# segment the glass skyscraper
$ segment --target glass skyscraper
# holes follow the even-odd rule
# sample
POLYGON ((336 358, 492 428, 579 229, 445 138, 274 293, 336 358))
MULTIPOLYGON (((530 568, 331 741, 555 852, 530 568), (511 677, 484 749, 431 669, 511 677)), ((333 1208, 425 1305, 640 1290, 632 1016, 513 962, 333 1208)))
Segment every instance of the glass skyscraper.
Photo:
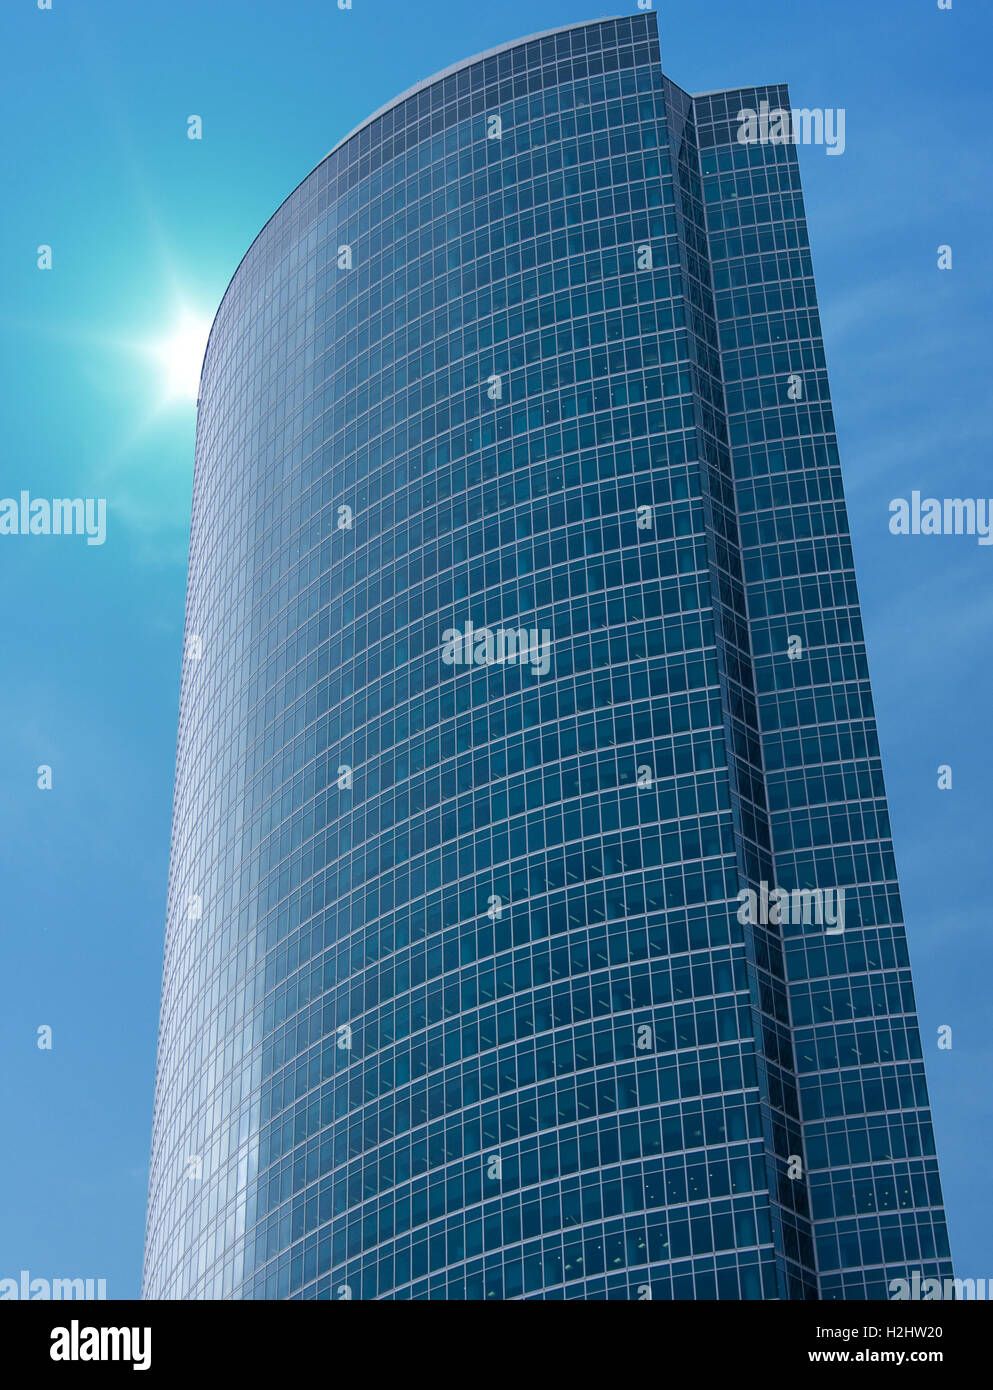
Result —
POLYGON ((742 137, 741 111, 790 107, 785 87, 689 96, 664 77, 651 12, 551 31, 453 67, 389 104, 338 145, 268 221, 235 274, 212 327, 201 385, 144 1288, 146 1297, 548 1299, 885 1299, 890 1279, 951 1271, 794 144, 742 137))

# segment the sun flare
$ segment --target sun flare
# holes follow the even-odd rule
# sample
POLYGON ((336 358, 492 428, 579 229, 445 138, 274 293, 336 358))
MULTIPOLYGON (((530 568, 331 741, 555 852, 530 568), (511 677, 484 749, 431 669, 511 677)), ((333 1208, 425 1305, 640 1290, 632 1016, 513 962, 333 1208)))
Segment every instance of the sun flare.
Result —
POLYGON ((184 309, 166 336, 151 345, 150 350, 160 369, 163 392, 167 400, 185 399, 194 401, 198 398, 200 375, 211 322, 184 309))

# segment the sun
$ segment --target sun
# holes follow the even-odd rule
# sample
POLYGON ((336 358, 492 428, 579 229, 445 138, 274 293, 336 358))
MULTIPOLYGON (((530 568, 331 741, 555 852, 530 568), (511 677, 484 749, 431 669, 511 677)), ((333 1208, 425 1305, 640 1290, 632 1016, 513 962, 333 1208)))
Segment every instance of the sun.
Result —
POLYGON ((184 309, 177 318, 171 330, 166 336, 150 345, 150 352, 160 368, 163 393, 166 400, 196 400, 198 396, 200 376, 211 321, 184 309))

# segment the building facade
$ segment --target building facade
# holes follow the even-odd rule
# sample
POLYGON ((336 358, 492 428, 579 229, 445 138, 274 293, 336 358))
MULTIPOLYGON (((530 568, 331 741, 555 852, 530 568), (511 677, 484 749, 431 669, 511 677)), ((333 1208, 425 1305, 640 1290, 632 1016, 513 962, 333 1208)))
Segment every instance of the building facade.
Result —
POLYGON ((790 107, 785 87, 688 96, 662 74, 654 13, 554 30, 454 67, 399 98, 336 147, 269 220, 234 276, 211 331, 201 386, 144 1287, 146 1297, 885 1299, 890 1279, 951 1272, 794 144, 742 139, 741 110, 790 107))

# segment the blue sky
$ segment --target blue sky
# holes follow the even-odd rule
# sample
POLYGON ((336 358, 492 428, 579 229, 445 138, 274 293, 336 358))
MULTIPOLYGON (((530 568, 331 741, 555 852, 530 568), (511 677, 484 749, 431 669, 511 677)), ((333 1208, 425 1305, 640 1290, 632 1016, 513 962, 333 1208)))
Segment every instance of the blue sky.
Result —
MULTIPOLYGON (((243 252, 278 204, 340 138, 385 101, 447 65, 505 41, 605 13, 578 0, 503 0, 499 6, 360 0, 341 12, 332 0, 211 0, 181 8, 172 0, 54 0, 49 12, 29 0, 6 0, 0 20, 6 211, 0 231, 0 348, 5 400, 0 495, 107 497, 107 543, 91 547, 80 537, 0 537, 1 726, 0 1110, 8 1124, 0 1154, 0 1274, 107 1278, 111 1298, 139 1293, 161 963, 195 421, 192 401, 166 398, 162 367, 151 351, 188 311, 209 320, 243 252), (204 140, 185 138, 189 114, 202 116, 204 140), (54 269, 36 269, 36 247, 53 247, 54 269), (36 788, 38 765, 52 766, 52 791, 36 788), (35 1046, 40 1025, 54 1029, 50 1052, 35 1046)), ((788 80, 794 105, 847 109, 845 155, 801 148, 800 156, 883 755, 957 1275, 993 1278, 990 1202, 993 937, 990 927, 993 625, 993 550, 966 536, 891 537, 887 503, 916 489, 935 496, 990 497, 991 287, 988 59, 993 20, 988 0, 958 0, 944 13, 934 0, 813 0, 786 8, 726 0, 670 0, 659 10, 665 69, 689 92, 788 80), (937 270, 938 245, 953 246, 953 270, 937 270), (937 766, 952 765, 953 789, 937 790, 937 766), (953 1027, 951 1051, 936 1048, 938 1026, 953 1027)))

